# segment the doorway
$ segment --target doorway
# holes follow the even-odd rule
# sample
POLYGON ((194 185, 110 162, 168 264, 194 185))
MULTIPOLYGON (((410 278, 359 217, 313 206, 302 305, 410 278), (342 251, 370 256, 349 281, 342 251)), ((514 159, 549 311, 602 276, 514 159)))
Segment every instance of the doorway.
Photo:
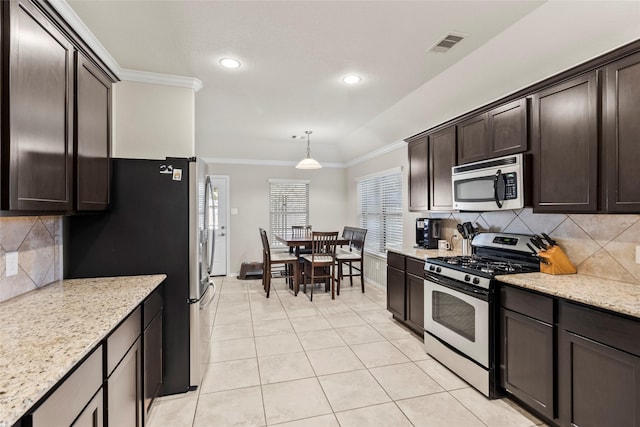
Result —
POLYGON ((229 233, 228 220, 229 214, 228 210, 229 176, 210 175, 210 179, 212 187, 212 196, 206 208, 209 219, 209 223, 213 229, 211 231, 213 235, 215 244, 213 256, 212 272, 211 276, 226 276, 228 271, 229 233))

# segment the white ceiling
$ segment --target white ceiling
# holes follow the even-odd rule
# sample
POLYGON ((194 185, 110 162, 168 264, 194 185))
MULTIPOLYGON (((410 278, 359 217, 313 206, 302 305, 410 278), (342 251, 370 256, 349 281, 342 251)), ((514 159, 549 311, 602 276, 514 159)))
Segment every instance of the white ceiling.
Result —
POLYGON ((598 54, 640 37, 640 1, 569 1, 219 1, 194 1, 66 0, 70 6, 122 68, 198 78, 205 86, 196 95, 196 155, 222 159, 298 160, 304 155, 305 145, 290 138, 312 129, 312 155, 322 163, 347 163, 506 94, 598 54), (464 33, 468 37, 444 55, 427 51, 448 32, 464 33), (230 55, 242 61, 242 67, 232 72, 218 66, 219 58, 230 55), (348 87, 340 81, 349 72, 363 76, 362 84, 348 87))

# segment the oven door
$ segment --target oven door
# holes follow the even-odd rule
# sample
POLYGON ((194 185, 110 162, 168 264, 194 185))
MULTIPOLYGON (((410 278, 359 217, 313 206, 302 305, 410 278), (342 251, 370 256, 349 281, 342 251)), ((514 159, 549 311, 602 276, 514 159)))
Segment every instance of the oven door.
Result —
POLYGON ((442 277, 425 274, 424 310, 425 316, 424 326, 426 331, 484 367, 489 369, 489 307, 490 291, 442 277))

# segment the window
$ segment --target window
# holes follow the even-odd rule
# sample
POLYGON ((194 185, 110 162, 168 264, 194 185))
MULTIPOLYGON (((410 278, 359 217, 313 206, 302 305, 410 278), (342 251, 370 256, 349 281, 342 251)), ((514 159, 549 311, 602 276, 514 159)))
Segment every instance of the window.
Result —
POLYGON ((365 249, 368 252, 380 255, 385 255, 385 247, 395 245, 402 246, 402 175, 399 169, 383 172, 383 173, 361 178, 357 181, 359 226, 368 229, 365 249))
POLYGON ((284 234, 290 231, 292 225, 307 225, 309 220, 309 180, 288 180, 270 179, 270 194, 269 198, 270 208, 270 246, 282 246, 282 244, 275 239, 275 234, 284 234))

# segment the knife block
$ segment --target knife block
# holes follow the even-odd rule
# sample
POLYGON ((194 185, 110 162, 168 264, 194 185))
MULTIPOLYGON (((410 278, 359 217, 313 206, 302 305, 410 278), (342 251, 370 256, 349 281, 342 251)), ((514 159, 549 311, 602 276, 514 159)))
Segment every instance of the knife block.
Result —
POLYGON ((571 262, 559 246, 555 245, 550 248, 537 254, 541 260, 540 268, 540 272, 553 275, 572 274, 577 273, 577 269, 571 262))

